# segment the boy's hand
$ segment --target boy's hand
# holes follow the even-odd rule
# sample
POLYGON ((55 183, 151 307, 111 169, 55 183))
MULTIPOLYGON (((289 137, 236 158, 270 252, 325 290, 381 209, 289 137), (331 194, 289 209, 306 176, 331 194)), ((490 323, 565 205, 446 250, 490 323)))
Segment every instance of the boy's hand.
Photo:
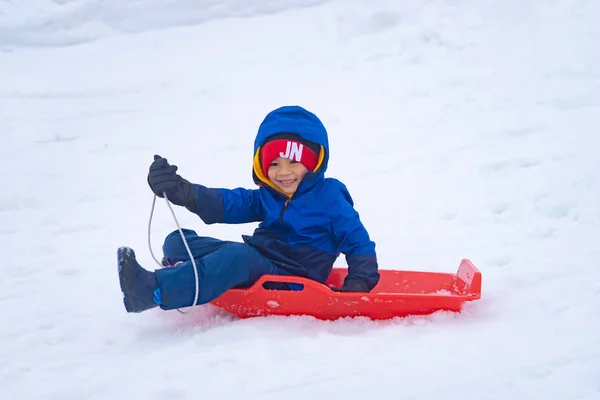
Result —
POLYGON ((158 155, 155 155, 153 163, 149 166, 149 173, 147 179, 151 190, 158 196, 162 198, 163 197, 163 193, 171 190, 177 186, 177 177, 176 173, 177 169, 176 165, 171 166, 166 159, 158 155))
POLYGON ((164 197, 163 192, 167 195, 168 199, 174 204, 184 206, 192 206, 194 202, 191 183, 184 179, 176 173, 178 167, 174 165, 170 165, 166 159, 158 155, 154 155, 154 160, 149 169, 147 180, 152 191, 159 197, 164 197))
POLYGON ((363 281, 359 279, 355 279, 349 278, 351 279, 346 279, 342 287, 338 289, 336 287, 331 289, 337 292, 369 292, 368 285, 363 281))

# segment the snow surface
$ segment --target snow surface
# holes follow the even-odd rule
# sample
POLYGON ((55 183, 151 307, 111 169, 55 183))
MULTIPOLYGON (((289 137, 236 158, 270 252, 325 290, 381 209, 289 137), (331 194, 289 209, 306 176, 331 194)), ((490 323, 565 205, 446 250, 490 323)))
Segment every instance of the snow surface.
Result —
MULTIPOLYGON (((0 399, 437 399, 444 400, 521 399, 600 400, 600 118, 600 3, 595 1, 507 0, 455 1, 179 0, 5 0, 0 2, 0 246, 0 399), (332 151, 329 175, 345 181, 377 246, 381 268, 455 272, 462 258, 470 258, 483 273, 483 299, 466 305, 464 311, 376 322, 360 318, 326 322, 307 317, 238 320, 210 306, 198 307, 189 315, 157 310, 137 315, 125 314, 117 281, 116 248, 124 244, 135 248, 143 266, 154 268, 145 238, 152 196, 146 184, 147 169, 155 152, 169 158, 186 178, 213 187, 253 187, 250 171, 253 138, 266 112, 285 104, 300 104, 320 115, 329 130, 332 151)), ((177 208, 180 222, 204 235, 236 240, 255 225, 204 225, 196 216, 177 208)), ((152 247, 159 252, 162 238, 176 227, 165 204, 159 201, 153 226, 152 247)))

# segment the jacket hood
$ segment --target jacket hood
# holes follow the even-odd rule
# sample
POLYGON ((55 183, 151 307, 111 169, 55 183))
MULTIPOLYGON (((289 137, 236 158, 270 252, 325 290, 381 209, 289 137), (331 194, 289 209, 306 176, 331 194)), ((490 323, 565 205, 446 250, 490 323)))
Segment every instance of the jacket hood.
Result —
POLYGON ((259 157, 259 148, 272 136, 280 134, 291 134, 296 135, 305 140, 318 144, 321 148, 319 163, 314 173, 313 179, 323 177, 327 167, 329 156, 329 148, 327 132, 322 122, 316 115, 305 109, 299 106, 283 106, 272 111, 265 117, 258 130, 254 143, 254 164, 253 173, 254 181, 259 185, 265 184, 271 187, 270 183, 257 166, 260 166, 259 157))

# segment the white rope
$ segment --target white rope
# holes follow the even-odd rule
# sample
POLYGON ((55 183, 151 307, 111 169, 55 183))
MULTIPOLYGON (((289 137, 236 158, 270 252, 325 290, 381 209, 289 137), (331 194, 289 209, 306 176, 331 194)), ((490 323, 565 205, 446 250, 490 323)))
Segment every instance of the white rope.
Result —
POLYGON ((155 206, 157 196, 155 195, 154 194, 150 215, 148 225, 147 237, 148 241, 148 246, 152 257, 157 264, 162 268, 164 267, 162 264, 155 256, 152 249, 151 238, 151 227, 155 206))
MULTIPOLYGON (((195 282, 195 294, 194 301, 191 306, 192 307, 196 306, 197 304, 199 293, 199 280, 197 267, 193 256, 178 220, 176 216, 169 200, 165 192, 162 192, 168 207, 169 208, 174 219, 183 242, 192 263, 194 272, 195 282)), ((156 199, 157 195, 154 195, 152 206, 149 219, 148 228, 148 243, 151 255, 156 263, 162 268, 164 267, 160 261, 156 258, 153 252, 151 242, 151 225, 153 217, 155 207, 156 199)), ((188 314, 182 311, 178 309, 178 311, 184 314, 188 314)))

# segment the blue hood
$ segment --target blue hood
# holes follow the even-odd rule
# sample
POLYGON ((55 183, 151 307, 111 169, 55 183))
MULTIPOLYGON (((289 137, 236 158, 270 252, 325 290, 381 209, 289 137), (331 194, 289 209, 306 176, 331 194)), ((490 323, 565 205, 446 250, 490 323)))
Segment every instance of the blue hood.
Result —
POLYGON ((254 150, 253 154, 255 155, 259 147, 263 145, 270 136, 283 133, 290 133, 299 135, 303 139, 316 143, 324 147, 325 153, 325 157, 321 167, 317 172, 318 175, 323 175, 327 168, 329 153, 328 137, 326 129, 320 119, 314 114, 299 106, 284 106, 270 112, 264 119, 259 128, 254 144, 254 150))

